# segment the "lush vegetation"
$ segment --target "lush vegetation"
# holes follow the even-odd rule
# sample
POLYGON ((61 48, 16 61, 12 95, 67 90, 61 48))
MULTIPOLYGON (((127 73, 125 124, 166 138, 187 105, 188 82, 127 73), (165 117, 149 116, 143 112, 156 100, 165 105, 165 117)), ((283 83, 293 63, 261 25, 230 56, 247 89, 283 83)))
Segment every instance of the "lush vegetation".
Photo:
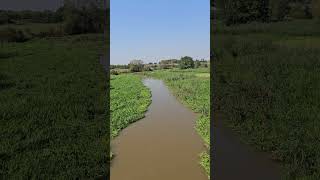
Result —
POLYGON ((130 74, 125 75, 111 76, 111 89, 110 93, 111 93, 110 97, 111 103, 111 137, 113 138, 118 135, 119 132, 126 127, 131 123, 136 121, 144 117, 145 112, 146 112, 148 107, 151 102, 151 93, 149 89, 143 85, 142 81, 140 76, 130 74))
POLYGON ((179 62, 179 65, 180 69, 187 69, 194 68, 194 62, 192 58, 187 56, 184 57, 183 56, 179 62))
POLYGON ((215 71, 213 76, 215 91, 214 95, 215 113, 224 113, 228 119, 224 119, 228 125, 237 131, 245 141, 253 145, 258 149, 272 153, 273 158, 282 162, 287 173, 284 175, 289 179, 320 179, 320 119, 319 115, 320 105, 320 96, 319 92, 320 84, 319 70, 320 66, 320 24, 315 20, 294 20, 294 21, 271 23, 266 24, 260 23, 253 23, 228 27, 218 22, 213 35, 214 67, 215 71))
POLYGON ((41 39, 20 43, 6 43, 1 45, 0 52, 0 179, 19 179, 23 178, 32 179, 93 179, 100 175, 106 175, 108 168, 108 143, 107 110, 106 106, 107 80, 104 70, 99 61, 99 56, 104 46, 103 35, 93 35, 70 36, 52 39, 41 39))
POLYGON ((151 63, 146 64, 141 60, 133 60, 127 65, 111 65, 110 69, 112 70, 110 71, 112 75, 116 75, 125 73, 136 72, 141 72, 157 70, 164 69, 172 69, 177 68, 184 69, 205 68, 209 67, 210 66, 210 62, 203 59, 199 60, 198 59, 194 60, 193 59, 192 57, 185 56, 180 59, 180 60, 176 59, 160 60, 160 62, 159 63, 155 63, 149 62, 151 63))
POLYGON ((262 22, 280 21, 294 19, 304 19, 319 18, 319 11, 320 0, 240 0, 236 1, 232 0, 218 0, 216 1, 211 1, 211 6, 216 7, 216 16, 212 18, 222 19, 226 25, 239 24, 246 23, 255 21, 262 22))
POLYGON ((94 33, 103 33, 107 25, 109 24, 107 16, 109 13, 109 9, 104 9, 103 1, 99 0, 94 0, 89 2, 83 1, 65 0, 63 6, 55 11, 31 11, 27 10, 23 11, 0 10, 0 42, 24 42, 35 38, 52 37, 59 37, 67 35, 94 33))
MULTIPOLYGON (((205 143, 208 148, 210 147, 210 74, 208 68, 201 68, 197 69, 190 69, 182 70, 178 69, 164 70, 160 70, 144 73, 147 75, 156 78, 164 80, 166 84, 172 91, 175 96, 195 112, 199 113, 199 117, 196 122, 196 129, 203 139, 205 143)), ((201 163, 204 167, 209 176, 210 170, 210 158, 207 152, 204 152, 201 156, 201 163)))

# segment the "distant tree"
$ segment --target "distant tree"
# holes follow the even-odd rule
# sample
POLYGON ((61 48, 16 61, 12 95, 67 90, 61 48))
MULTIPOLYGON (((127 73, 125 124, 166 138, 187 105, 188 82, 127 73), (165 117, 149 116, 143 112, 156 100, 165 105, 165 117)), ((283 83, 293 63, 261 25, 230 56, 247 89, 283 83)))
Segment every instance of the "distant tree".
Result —
POLYGON ((272 20, 280 21, 285 19, 288 14, 289 14, 290 10, 289 4, 290 0, 269 0, 269 13, 272 20))
POLYGON ((311 1, 309 0, 304 0, 302 1, 292 2, 289 4, 290 8, 289 15, 291 18, 295 18, 299 19, 303 18, 312 18, 311 5, 311 1))
POLYGON ((141 60, 132 60, 129 64, 129 70, 132 72, 139 72, 143 71, 144 67, 144 62, 141 60))
POLYGON ((320 0, 313 0, 312 3, 311 8, 312 6, 312 14, 314 18, 320 19, 320 0))
POLYGON ((183 56, 179 62, 179 66, 181 70, 182 69, 194 68, 194 62, 192 58, 187 56, 184 57, 183 56))
POLYGON ((99 0, 91 1, 84 1, 81 3, 77 3, 76 4, 74 0, 65 0, 63 10, 63 17, 65 24, 65 29, 66 33, 71 34, 94 33, 102 33, 104 30, 104 26, 105 22, 104 15, 106 12, 103 8, 100 1, 99 0))
POLYGON ((194 64, 195 69, 196 68, 199 68, 201 66, 201 62, 198 60, 196 60, 194 64))
POLYGON ((7 13, 4 11, 0 11, 0 24, 4 24, 8 23, 9 19, 7 18, 9 18, 7 13))

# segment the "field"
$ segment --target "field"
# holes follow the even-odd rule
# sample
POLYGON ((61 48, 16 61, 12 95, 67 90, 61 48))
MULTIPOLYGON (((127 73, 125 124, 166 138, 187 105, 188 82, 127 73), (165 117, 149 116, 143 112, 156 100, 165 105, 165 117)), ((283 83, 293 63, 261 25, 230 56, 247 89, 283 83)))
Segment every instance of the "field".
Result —
POLYGON ((140 76, 130 74, 126 75, 111 76, 111 80, 110 82, 111 86, 110 90, 111 110, 111 137, 113 138, 119 134, 119 132, 130 124, 144 117, 145 112, 146 112, 148 107, 151 102, 151 93, 149 89, 143 85, 142 81, 140 76))
POLYGON ((214 28, 212 45, 215 53, 214 60, 214 83, 217 88, 214 94, 214 100, 215 112, 224 114, 227 118, 225 124, 237 131, 244 141, 263 151, 270 152, 273 158, 281 162, 286 172, 285 176, 289 179, 320 179, 320 118, 319 114, 320 106, 320 96, 319 92, 320 84, 320 23, 312 20, 296 20, 294 21, 264 24, 254 23, 227 27, 220 23, 214 28))
MULTIPOLYGON (((203 68, 199 69, 195 69, 181 70, 177 69, 167 70, 160 70, 144 73, 148 76, 163 80, 176 97, 188 107, 190 107, 194 112, 199 113, 199 117, 196 122, 196 127, 195 127, 205 143, 208 148, 210 147, 210 76, 210 72, 208 68, 203 68)), ((201 164, 205 169, 208 175, 210 174, 210 158, 208 154, 209 150, 208 152, 203 152, 201 156, 201 164)))
POLYGON ((27 23, 25 24, 10 24, 0 25, 0 32, 2 29, 9 28, 13 28, 19 30, 25 31, 26 30, 30 31, 31 33, 38 34, 42 32, 48 32, 52 29, 55 29, 60 27, 64 23, 57 24, 59 23, 27 23))
POLYGON ((104 45, 102 35, 91 34, 89 35, 70 36, 59 38, 52 38, 36 39, 23 43, 3 43, 0 47, 0 148, 0 179, 19 179, 23 177, 30 179, 92 179, 100 175, 106 175, 108 166, 108 133, 107 120, 108 114, 106 106, 107 80, 104 70, 99 62, 99 55, 104 45))

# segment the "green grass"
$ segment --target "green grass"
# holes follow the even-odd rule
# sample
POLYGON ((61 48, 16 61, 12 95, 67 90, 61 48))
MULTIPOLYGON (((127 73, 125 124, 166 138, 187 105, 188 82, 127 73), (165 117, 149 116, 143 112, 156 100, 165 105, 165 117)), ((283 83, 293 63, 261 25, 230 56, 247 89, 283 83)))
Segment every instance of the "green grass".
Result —
POLYGON ((273 158, 280 161, 283 165, 285 170, 284 176, 289 179, 320 179, 320 118, 319 114, 320 106, 320 78, 319 74, 320 64, 319 37, 320 39, 319 23, 311 20, 298 21, 263 24, 256 23, 229 27, 219 26, 213 35, 213 46, 216 56, 215 62, 214 83, 216 87, 214 103, 215 109, 226 116, 226 124, 238 132, 242 139, 262 151, 270 152, 273 158))
MULTIPOLYGON (((181 70, 177 69, 167 70, 159 70, 145 73, 146 75, 151 76, 158 79, 162 79, 173 93, 176 97, 189 107, 195 112, 199 113, 199 116, 196 122, 196 128, 198 132, 204 141, 206 146, 209 148, 210 146, 210 76, 208 68, 203 68, 199 69, 195 69, 181 70)), ((205 169, 209 177, 210 175, 210 162, 209 153, 205 152, 201 154, 201 164, 205 169)))
POLYGON ((145 112, 146 112, 148 107, 151 102, 151 93, 149 89, 143 85, 142 81, 140 76, 131 74, 127 74, 125 75, 121 75, 111 76, 111 93, 110 97, 111 103, 111 137, 113 138, 119 134, 119 132, 130 124, 144 117, 145 112))
POLYGON ((78 36, 50 39, 35 40, 23 43, 17 43, 1 44, 0 49, 0 179, 92 179, 98 176, 107 174, 108 150, 108 141, 107 114, 106 104, 108 103, 106 98, 107 80, 103 69, 99 62, 99 54, 103 45, 102 35, 83 35, 78 36))

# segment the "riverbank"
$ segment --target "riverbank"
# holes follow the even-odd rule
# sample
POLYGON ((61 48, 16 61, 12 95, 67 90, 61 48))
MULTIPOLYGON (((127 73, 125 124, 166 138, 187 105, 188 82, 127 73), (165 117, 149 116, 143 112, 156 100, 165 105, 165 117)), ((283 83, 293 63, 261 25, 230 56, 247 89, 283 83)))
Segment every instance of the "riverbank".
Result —
POLYGON ((226 117, 224 120, 228 127, 234 130, 239 137, 259 151, 268 152, 273 159, 279 161, 283 164, 285 171, 283 175, 290 179, 302 178, 311 179, 319 179, 320 175, 320 151, 319 134, 320 122, 318 114, 320 98, 318 91, 320 84, 319 71, 320 63, 319 38, 320 40, 319 23, 313 20, 296 20, 292 21, 265 24, 261 23, 254 23, 228 27, 218 23, 212 35, 215 55, 214 60, 214 83, 217 88, 214 95, 215 110, 220 111, 226 117))
POLYGON ((207 148, 208 149, 202 152, 200 162, 206 171, 207 174, 210 178, 210 157, 209 153, 210 141, 210 72, 208 68, 198 68, 200 69, 179 70, 181 69, 162 70, 144 73, 148 76, 163 80, 169 88, 174 95, 185 105, 195 112, 199 114, 196 121, 195 128, 202 138, 207 148))
POLYGON ((144 118, 132 124, 122 131, 113 141, 112 147, 116 155, 111 165, 111 179, 120 179, 118 180, 135 179, 139 180, 144 179, 188 179, 192 180, 196 179, 200 179, 206 180, 207 178, 205 173, 198 162, 199 155, 205 148, 200 138, 197 134, 194 128, 196 118, 196 114, 181 105, 169 91, 165 85, 159 80, 146 79, 144 82, 147 87, 149 87, 152 93, 152 102, 144 118))

